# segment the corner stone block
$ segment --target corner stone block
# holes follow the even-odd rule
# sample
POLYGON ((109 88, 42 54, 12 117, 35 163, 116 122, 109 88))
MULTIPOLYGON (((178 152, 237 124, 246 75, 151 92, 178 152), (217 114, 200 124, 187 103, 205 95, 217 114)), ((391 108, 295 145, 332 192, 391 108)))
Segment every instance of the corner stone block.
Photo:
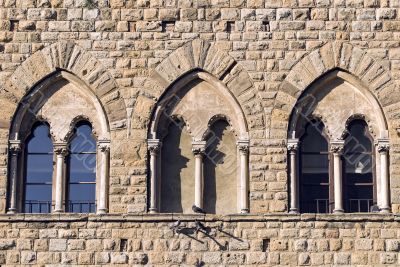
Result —
POLYGON ((244 92, 253 86, 250 79, 248 75, 245 71, 241 71, 235 75, 232 80, 227 83, 227 87, 231 90, 236 97, 238 97, 244 92))

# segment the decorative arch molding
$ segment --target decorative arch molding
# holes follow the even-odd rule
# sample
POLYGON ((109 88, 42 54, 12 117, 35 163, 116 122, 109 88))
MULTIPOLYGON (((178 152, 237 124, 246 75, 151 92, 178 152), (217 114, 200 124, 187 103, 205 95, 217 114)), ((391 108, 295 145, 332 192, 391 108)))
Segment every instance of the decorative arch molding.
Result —
MULTIPOLYGON (((238 139, 247 139, 249 138, 247 121, 242 109, 236 99, 226 87, 217 79, 211 74, 201 71, 194 71, 185 75, 173 84, 165 94, 161 97, 153 114, 149 130, 149 138, 153 139, 160 138, 159 134, 163 129, 162 125, 160 125, 165 113, 170 113, 167 110, 169 105, 170 105, 181 100, 177 98, 180 91, 193 81, 204 81, 212 85, 213 89, 218 91, 226 103, 231 106, 234 113, 231 115, 235 115, 236 123, 233 127, 236 127, 236 135, 238 139)), ((203 129, 202 134, 197 137, 193 130, 194 125, 191 124, 188 119, 182 115, 178 115, 183 118, 187 127, 189 133, 192 134, 193 139, 200 141, 200 137, 205 135, 208 129, 203 129)), ((215 114, 210 119, 216 116, 221 116, 221 114, 215 114)), ((209 123, 207 120, 207 127, 209 123)))
POLYGON ((264 111, 261 99, 247 71, 230 56, 225 52, 218 49, 213 43, 199 39, 197 39, 187 43, 173 52, 157 66, 146 80, 143 91, 137 99, 133 113, 141 118, 137 118, 140 122, 150 123, 150 119, 154 113, 155 105, 167 91, 177 83, 182 81, 182 79, 190 78, 191 73, 197 73, 202 72, 212 77, 221 85, 227 88, 230 94, 234 97, 241 108, 248 122, 249 131, 259 129, 264 129, 265 124, 264 111))
POLYGON ((364 50, 347 43, 338 41, 328 43, 306 55, 302 58, 293 66, 280 87, 270 114, 270 126, 271 128, 270 137, 275 138, 286 138, 288 133, 289 123, 289 119, 297 102, 298 102, 303 92, 319 79, 325 75, 333 72, 339 70, 353 77, 352 81, 368 91, 376 100, 385 115, 386 119, 396 120, 397 111, 400 106, 400 93, 398 87, 392 79, 389 71, 377 60, 373 58, 364 50), (282 124, 282 120, 287 122, 282 124))
POLYGON ((20 65, 3 84, 3 90, 0 90, 0 94, 4 96, 8 103, 12 103, 13 108, 6 109, 10 114, 3 114, 4 118, 11 118, 15 112, 18 105, 29 92, 33 88, 41 82, 55 73, 62 71, 69 72, 85 83, 88 88, 93 91, 94 95, 98 98, 105 110, 111 129, 125 128, 127 119, 125 103, 118 90, 118 85, 112 76, 92 54, 76 44, 72 41, 60 41, 42 49, 31 56, 20 65))
MULTIPOLYGON (((80 120, 88 120, 92 125, 95 135, 98 140, 106 139, 110 139, 110 126, 107 115, 102 104, 92 90, 86 84, 73 74, 65 71, 56 71, 56 72, 42 80, 31 89, 27 95, 22 98, 13 117, 12 123, 10 129, 10 140, 17 137, 24 138, 32 125, 29 124, 30 119, 39 120, 43 117, 51 126, 58 125, 58 130, 54 133, 54 127, 51 127, 51 133, 55 141, 60 142, 68 142, 69 138, 73 133, 75 123, 80 120), (96 112, 89 115, 78 112, 68 120, 68 116, 64 116, 64 121, 58 123, 54 114, 49 114, 45 115, 41 110, 46 103, 52 99, 54 94, 58 92, 59 86, 70 84, 73 86, 70 90, 69 94, 79 92, 77 102, 80 98, 84 99, 85 104, 90 103, 96 112), (56 88, 52 87, 56 84, 56 88), (69 125, 62 125, 66 123, 69 125)), ((70 98, 68 101, 72 101, 70 98)))

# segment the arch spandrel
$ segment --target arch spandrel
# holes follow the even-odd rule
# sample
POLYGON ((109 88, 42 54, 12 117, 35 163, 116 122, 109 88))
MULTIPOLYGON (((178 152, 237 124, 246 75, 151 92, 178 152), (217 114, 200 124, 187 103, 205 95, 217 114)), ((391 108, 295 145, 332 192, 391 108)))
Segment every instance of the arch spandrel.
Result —
POLYGON ((10 134, 11 138, 18 136, 22 138, 28 134, 31 126, 28 122, 32 122, 42 119, 46 120, 51 126, 51 131, 55 142, 67 142, 73 128, 70 124, 78 119, 76 118, 87 118, 91 122, 99 140, 104 139, 110 139, 110 127, 105 113, 103 107, 94 93, 75 77, 71 74, 66 72, 59 72, 42 81, 30 91, 20 104, 13 118, 10 134))
POLYGON ((44 80, 57 74, 57 72, 62 71, 72 74, 78 82, 92 91, 103 107, 107 115, 111 129, 124 128, 127 124, 125 103, 123 99, 119 94, 115 94, 118 90, 118 86, 113 77, 102 65, 95 57, 72 41, 61 41, 50 45, 37 52, 24 61, 3 83, 4 90, 0 90, 0 95, 5 99, 10 99, 9 103, 14 103, 14 107, 9 109, 4 109, 4 116, 12 118, 19 105, 34 87, 38 86, 44 80))
POLYGON ((392 92, 396 87, 390 76, 389 72, 379 62, 368 55, 365 51, 350 44, 337 41, 328 43, 321 47, 306 55, 296 63, 288 74, 285 80, 281 85, 276 97, 273 108, 271 109, 270 122, 271 127, 270 136, 276 138, 287 138, 287 134, 290 130, 291 125, 289 122, 285 127, 286 131, 280 127, 276 127, 279 123, 282 117, 288 117, 293 111, 297 102, 300 101, 301 97, 305 91, 319 79, 326 77, 333 73, 337 70, 341 70, 340 75, 348 76, 343 79, 351 82, 350 83, 363 93, 371 103, 373 97, 376 104, 375 109, 379 110, 382 118, 378 118, 385 124, 387 120, 396 118, 386 111, 392 105, 400 101, 400 94, 388 94, 385 92, 392 92))

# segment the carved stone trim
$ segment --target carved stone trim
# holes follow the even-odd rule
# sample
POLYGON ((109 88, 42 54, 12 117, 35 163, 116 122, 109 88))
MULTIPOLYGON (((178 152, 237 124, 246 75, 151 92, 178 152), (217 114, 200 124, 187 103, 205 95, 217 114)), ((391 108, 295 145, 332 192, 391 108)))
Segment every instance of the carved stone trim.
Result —
POLYGON ((344 140, 334 140, 336 141, 332 141, 330 145, 330 150, 332 153, 341 154, 343 153, 344 149, 344 142, 345 144, 344 140))
POLYGON ((159 139, 149 139, 147 140, 148 144, 148 149, 150 153, 157 153, 161 150, 162 142, 159 141, 159 139))
POLYGON ((248 140, 239 140, 238 142, 237 140, 237 145, 238 149, 241 153, 245 153, 248 154, 249 152, 250 145, 250 141, 248 140))
POLYGON ((206 147, 206 141, 194 141, 196 142, 192 142, 192 151, 194 155, 203 155, 205 151, 206 147))
POLYGON ((99 140, 98 143, 98 148, 99 148, 101 152, 109 152, 110 150, 110 140, 99 140))
POLYGON ((288 139, 287 142, 287 150, 291 152, 293 151, 297 151, 299 147, 299 139, 295 138, 291 139, 288 139))
POLYGON ((22 144, 20 140, 10 140, 9 143, 9 150, 12 154, 16 154, 20 153, 22 148, 22 144))
POLYGON ((378 152, 381 153, 387 153, 389 151, 390 147, 389 140, 387 139, 378 139, 377 144, 376 142, 378 152))
POLYGON ((69 151, 68 150, 68 144, 66 143, 54 143, 54 152, 56 155, 60 155, 65 156, 67 155, 69 151))

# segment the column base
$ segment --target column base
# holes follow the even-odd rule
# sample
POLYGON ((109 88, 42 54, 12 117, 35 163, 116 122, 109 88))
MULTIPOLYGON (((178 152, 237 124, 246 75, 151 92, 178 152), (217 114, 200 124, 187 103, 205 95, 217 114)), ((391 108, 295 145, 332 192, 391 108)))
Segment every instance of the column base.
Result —
POLYGON ((107 213, 107 209, 101 209, 97 210, 96 214, 101 215, 102 214, 106 214, 107 213))
POLYGON ((334 209, 333 212, 335 214, 343 214, 344 212, 344 210, 342 209, 334 209))
POLYGON ((17 213, 17 209, 11 208, 7 211, 7 214, 16 214, 17 213))
POLYGON ((60 209, 56 209, 58 210, 53 210, 52 214, 53 213, 63 213, 64 211, 60 209))
POLYGON ((385 208, 380 208, 380 211, 378 212, 383 213, 390 213, 390 208, 388 207, 383 207, 385 208))
POLYGON ((299 214, 299 210, 296 208, 290 208, 289 213, 290 214, 299 214))
POLYGON ((249 209, 241 209, 241 212, 239 213, 244 214, 248 214, 249 213, 249 209))
POLYGON ((154 214, 158 213, 158 210, 155 208, 150 208, 149 211, 149 213, 154 214))

